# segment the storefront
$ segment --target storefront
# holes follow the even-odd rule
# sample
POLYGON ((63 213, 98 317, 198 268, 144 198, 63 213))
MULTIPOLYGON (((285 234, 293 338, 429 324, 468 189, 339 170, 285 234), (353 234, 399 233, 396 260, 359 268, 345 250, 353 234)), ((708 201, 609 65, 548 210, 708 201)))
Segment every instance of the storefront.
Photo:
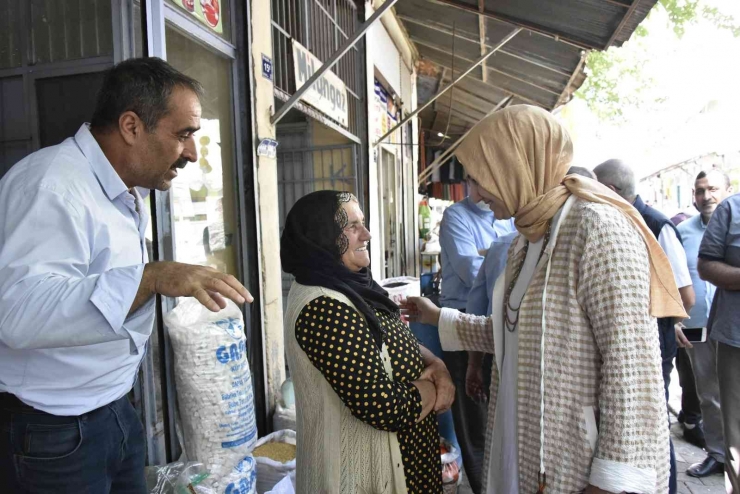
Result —
MULTIPOLYGON (((366 146, 366 111, 364 77, 365 43, 359 42, 321 79, 275 127, 278 146, 277 163, 279 230, 281 234, 288 213, 295 202, 305 195, 316 190, 331 189, 352 192, 365 206, 366 188, 366 165, 362 151, 366 146)), ((272 50, 275 66, 273 93, 275 108, 280 108, 290 97, 321 65, 360 24, 360 16, 356 4, 350 0, 325 1, 319 0, 271 0, 272 50)), ((282 277, 283 305, 286 300, 293 278, 283 272, 282 277)))
MULTIPOLYGON (((202 104, 201 130, 196 134, 199 160, 185 168, 169 193, 157 193, 148 199, 152 219, 147 236, 151 247, 149 258, 207 265, 236 276, 256 295, 255 307, 259 307, 253 163, 253 146, 247 45, 247 2, 227 0, 67 0, 23 2, 0 0, 0 82, 0 177, 16 162, 37 149, 58 143, 74 134, 81 124, 90 119, 103 71, 117 62, 136 56, 159 56, 179 70, 201 82, 206 92, 202 104)), ((148 464, 160 464, 178 457, 181 451, 176 435, 175 393, 169 342, 161 319, 177 301, 165 298, 158 302, 157 321, 132 397, 141 414, 148 442, 148 464)), ((255 405, 260 432, 264 433, 265 417, 260 311, 245 307, 249 357, 255 385, 255 405)))
MULTIPOLYGON (((395 16, 386 15, 368 31, 367 47, 369 111, 368 130, 370 145, 368 154, 370 185, 369 202, 371 231, 374 235, 374 247, 371 251, 373 274, 378 280, 403 276, 419 276, 419 265, 417 231, 418 178, 419 140, 418 120, 414 118, 397 128, 399 123, 416 109, 416 78, 414 62, 414 48, 401 28, 395 16), (395 132, 387 133, 397 126, 395 132)), ((368 14, 372 13, 372 6, 368 3, 368 14)), ((376 1, 375 8, 380 6, 376 1)))

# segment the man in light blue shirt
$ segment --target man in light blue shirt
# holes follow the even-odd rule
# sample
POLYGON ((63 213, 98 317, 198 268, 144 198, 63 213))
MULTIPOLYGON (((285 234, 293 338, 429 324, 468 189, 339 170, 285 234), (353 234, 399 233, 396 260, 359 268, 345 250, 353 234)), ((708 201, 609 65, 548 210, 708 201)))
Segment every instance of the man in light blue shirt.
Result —
MULTIPOLYGON (((695 294, 695 304, 689 312, 689 319, 683 321, 683 327, 698 328, 706 327, 716 288, 709 282, 701 279, 697 269, 699 249, 708 224, 718 205, 732 193, 729 177, 719 170, 715 169, 708 172, 700 172, 696 178, 694 189, 694 203, 700 214, 692 217, 679 224, 677 228, 682 238, 695 294)), ((691 466, 687 471, 688 475, 699 478, 723 472, 725 459, 725 447, 719 398, 719 385, 717 376, 716 359, 717 342, 710 340, 703 343, 691 343, 686 340, 680 328, 677 332, 679 345, 686 347, 691 362, 702 413, 707 455, 704 461, 691 466)))
MULTIPOLYGON (((443 216, 440 229, 441 263, 442 280, 440 302, 443 307, 465 310, 469 294, 484 260, 484 255, 493 241, 514 231, 513 220, 497 221, 489 207, 484 203, 478 192, 478 185, 472 178, 467 177, 469 193, 467 198, 447 208, 443 216)), ((466 391, 466 377, 469 368, 480 370, 483 366, 483 353, 444 352, 444 360, 456 386, 456 397, 452 409, 456 435, 461 448, 463 462, 473 492, 478 494, 481 484, 481 469, 484 447, 484 433, 487 416, 487 407, 473 399, 466 391)))
POLYGON ((0 328, 0 492, 58 493, 62 492, 147 493, 144 477, 145 454, 143 428, 128 399, 155 317, 154 294, 195 297, 214 312, 225 306, 224 296, 242 304, 252 298, 238 280, 206 267, 148 260, 145 239, 148 218, 140 190, 168 190, 179 169, 198 158, 193 134, 200 128, 200 83, 178 72, 160 59, 131 59, 110 69, 104 79, 90 126, 84 123, 75 136, 60 144, 35 152, 15 165, 0 182, 0 328))

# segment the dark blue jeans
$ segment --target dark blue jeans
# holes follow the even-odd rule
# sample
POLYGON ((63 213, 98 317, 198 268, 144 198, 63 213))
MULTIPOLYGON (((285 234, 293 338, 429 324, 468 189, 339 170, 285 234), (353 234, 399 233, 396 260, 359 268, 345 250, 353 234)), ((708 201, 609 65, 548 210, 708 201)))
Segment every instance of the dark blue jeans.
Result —
POLYGON ((144 474, 145 445, 142 425, 134 409, 126 397, 81 416, 63 417, 47 414, 19 402, 8 394, 0 397, 0 492, 19 494, 73 493, 78 494, 147 494, 144 474))

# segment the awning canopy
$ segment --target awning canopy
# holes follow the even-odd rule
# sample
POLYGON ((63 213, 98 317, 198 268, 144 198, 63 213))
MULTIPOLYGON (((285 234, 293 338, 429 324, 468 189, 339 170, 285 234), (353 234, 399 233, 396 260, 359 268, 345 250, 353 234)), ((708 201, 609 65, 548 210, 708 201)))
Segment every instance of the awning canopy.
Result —
POLYGON ((395 12, 419 53, 417 89, 419 107, 429 101, 436 93, 517 27, 526 28, 421 114, 421 126, 436 136, 439 132, 453 137, 463 134, 507 96, 513 96, 513 104, 528 103, 552 110, 568 101, 585 80, 584 65, 587 52, 592 49, 602 50, 612 46, 619 46, 627 40, 657 2, 653 0, 401 0, 395 6, 395 12))

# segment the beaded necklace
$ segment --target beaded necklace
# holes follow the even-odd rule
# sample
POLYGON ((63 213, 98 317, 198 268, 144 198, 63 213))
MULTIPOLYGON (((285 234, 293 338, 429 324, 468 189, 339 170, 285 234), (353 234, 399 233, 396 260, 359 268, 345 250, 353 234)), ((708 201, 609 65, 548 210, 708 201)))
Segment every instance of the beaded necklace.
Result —
MULTIPOLYGON (((509 285, 505 294, 504 301, 505 315, 504 324, 508 332, 514 332, 518 323, 521 305, 524 297, 520 301, 519 306, 515 308, 511 306, 510 299, 513 289, 522 271, 527 255, 530 243, 528 240, 524 248, 524 250, 521 261, 518 266, 516 272, 509 285), (510 310, 514 315, 513 319, 508 315, 510 310)), ((551 220, 548 224, 544 238, 541 251, 538 258, 538 264, 544 253, 550 238, 551 228, 551 220)))

